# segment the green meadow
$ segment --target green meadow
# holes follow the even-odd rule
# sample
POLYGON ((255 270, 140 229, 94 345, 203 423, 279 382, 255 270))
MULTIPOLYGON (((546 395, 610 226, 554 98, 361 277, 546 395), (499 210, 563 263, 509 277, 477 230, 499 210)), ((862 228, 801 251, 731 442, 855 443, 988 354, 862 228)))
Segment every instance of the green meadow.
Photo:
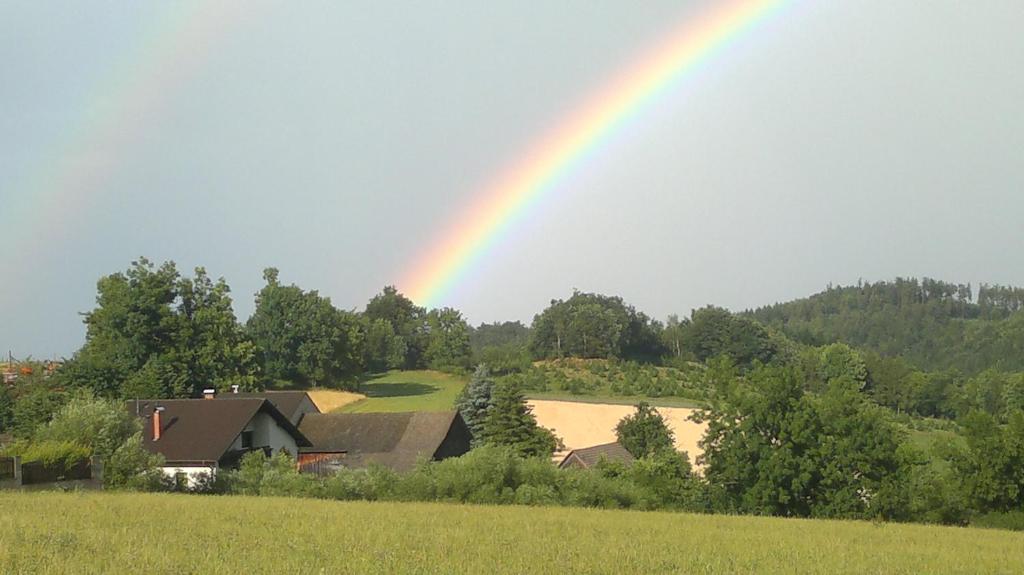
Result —
POLYGON ((914 525, 555 508, 501 507, 441 504, 349 502, 262 497, 156 494, 7 492, 0 495, 0 565, 5 573, 302 573, 403 574, 464 573, 481 574, 581 573, 600 574, 699 573, 1024 573, 1024 534, 1006 531, 914 525))
POLYGON ((468 378, 435 371, 420 370, 418 371, 392 371, 382 375, 370 378, 360 383, 358 391, 368 397, 343 407, 338 410, 344 412, 395 412, 418 411, 444 411, 454 409, 456 399, 467 383, 468 378))

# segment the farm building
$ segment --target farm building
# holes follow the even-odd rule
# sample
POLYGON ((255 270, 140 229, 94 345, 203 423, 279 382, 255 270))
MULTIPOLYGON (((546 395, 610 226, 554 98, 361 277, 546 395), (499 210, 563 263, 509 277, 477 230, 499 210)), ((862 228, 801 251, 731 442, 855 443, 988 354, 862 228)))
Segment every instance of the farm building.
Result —
POLYGON ((328 461, 330 465, 360 468, 375 463, 400 471, 410 471, 419 459, 439 460, 464 454, 469 451, 471 434, 458 411, 441 412, 307 414, 301 421, 299 429, 313 445, 299 449, 299 465, 301 470, 323 472, 316 464, 328 461))
POLYGON ((294 455, 302 448, 311 446, 310 442, 270 400, 254 397, 221 401, 201 399, 149 400, 130 401, 128 409, 143 420, 143 444, 149 451, 163 455, 165 459, 164 473, 173 477, 183 476, 191 487, 202 474, 212 475, 220 468, 236 467, 243 454, 260 449, 269 456, 284 450, 294 455))
POLYGON ((612 462, 619 462, 629 464, 635 461, 635 457, 618 442, 613 442, 605 444, 573 450, 568 453, 558 466, 562 469, 571 468, 589 469, 603 459, 612 462))
POLYGON ((267 391, 265 392, 238 392, 215 395, 216 399, 256 398, 269 400, 278 410, 290 420, 293 425, 298 426, 303 416, 310 413, 320 413, 320 410, 305 391, 267 391))

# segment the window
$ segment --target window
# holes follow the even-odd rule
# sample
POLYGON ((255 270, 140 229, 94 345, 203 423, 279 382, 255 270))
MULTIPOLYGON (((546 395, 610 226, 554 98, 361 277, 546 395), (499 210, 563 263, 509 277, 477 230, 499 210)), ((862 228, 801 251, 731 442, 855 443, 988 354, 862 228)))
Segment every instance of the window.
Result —
POLYGON ((252 448, 253 444, 253 431, 243 431, 241 434, 241 448, 246 449, 252 448))

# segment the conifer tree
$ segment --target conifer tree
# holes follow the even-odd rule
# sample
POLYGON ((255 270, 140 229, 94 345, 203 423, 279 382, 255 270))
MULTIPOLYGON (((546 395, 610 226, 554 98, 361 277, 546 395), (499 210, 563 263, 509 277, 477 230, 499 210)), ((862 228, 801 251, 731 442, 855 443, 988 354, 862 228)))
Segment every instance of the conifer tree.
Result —
POLYGON ((462 392, 457 402, 457 407, 473 436, 472 442, 474 446, 482 443, 484 421, 491 404, 494 387, 494 382, 490 375, 488 367, 484 364, 480 364, 474 373, 470 382, 462 392))
POLYGON ((509 382, 494 387, 492 395, 491 405, 483 422, 482 433, 483 443, 511 447, 520 455, 526 457, 550 457, 560 443, 551 431, 538 426, 521 390, 517 384, 509 382))

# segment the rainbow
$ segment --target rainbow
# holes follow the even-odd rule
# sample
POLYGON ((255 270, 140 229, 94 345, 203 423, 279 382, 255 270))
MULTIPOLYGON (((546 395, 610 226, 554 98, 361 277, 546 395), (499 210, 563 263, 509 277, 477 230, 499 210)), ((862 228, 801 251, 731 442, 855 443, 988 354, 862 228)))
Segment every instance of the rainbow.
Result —
POLYGON ((627 69, 581 106, 578 111, 541 139, 479 194, 480 199, 463 211, 450 227, 422 254, 399 286, 416 302, 429 307, 437 305, 474 267, 545 195, 551 193, 593 152, 714 54, 783 6, 789 0, 730 0, 693 21, 687 21, 658 46, 627 69))

